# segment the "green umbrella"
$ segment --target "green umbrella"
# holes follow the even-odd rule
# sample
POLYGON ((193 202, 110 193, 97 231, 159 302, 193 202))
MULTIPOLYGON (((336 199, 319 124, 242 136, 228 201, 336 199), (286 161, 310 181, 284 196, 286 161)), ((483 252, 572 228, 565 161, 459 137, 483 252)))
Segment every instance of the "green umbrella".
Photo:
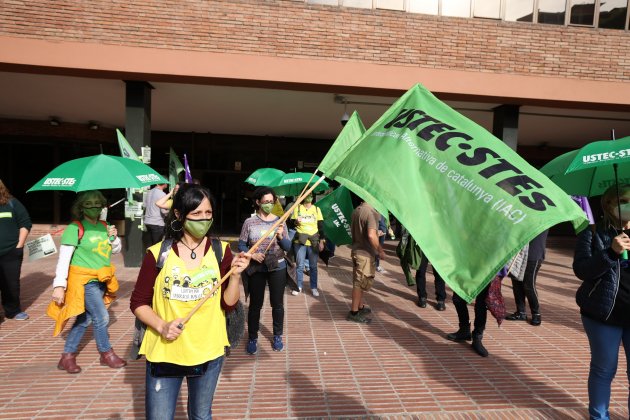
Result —
POLYGON ((260 168, 253 172, 245 181, 245 182, 250 184, 254 186, 269 186, 273 184, 279 178, 286 173, 282 171, 274 168, 260 168))
POLYGON ((564 154, 547 163, 540 171, 547 176, 562 189, 570 195, 589 196, 595 196, 603 194, 609 187, 615 184, 617 179, 623 184, 630 183, 630 136, 618 140, 602 141, 596 141, 576 150, 564 154), (617 174, 614 172, 617 165, 617 174))
POLYGON ((60 165, 43 178, 26 192, 56 190, 80 192, 80 191, 119 188, 140 188, 155 184, 168 183, 168 181, 147 165, 135 160, 122 157, 101 154, 68 161, 60 165))
MULTIPOLYGON (((275 191, 277 195, 284 196, 298 196, 303 190, 308 183, 312 184, 319 180, 319 176, 303 172, 296 172, 294 173, 288 173, 276 180, 273 184, 269 185, 275 191)), ((326 181, 324 180, 315 188, 314 192, 317 193, 322 192, 330 188, 326 181)))

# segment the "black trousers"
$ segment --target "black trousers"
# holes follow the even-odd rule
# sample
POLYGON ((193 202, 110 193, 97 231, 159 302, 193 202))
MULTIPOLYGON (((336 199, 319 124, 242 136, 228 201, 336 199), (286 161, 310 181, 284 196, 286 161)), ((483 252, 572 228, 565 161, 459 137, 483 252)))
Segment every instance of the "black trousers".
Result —
MULTIPOLYGON (((474 322, 474 329, 473 333, 482 334, 485 329, 487 318, 487 307, 485 301, 490 287, 489 283, 476 298, 474 308, 475 317, 474 322)), ((467 304, 465 300, 455 293, 453 295, 453 301, 458 317, 460 328, 464 328, 469 326, 470 321, 467 304)))
MULTIPOLYGON (((419 268, 416 272, 416 277, 415 275, 417 290, 418 298, 427 298, 426 285, 426 274, 429 262, 427 258, 423 257, 419 268)), ((446 286, 444 281, 434 267, 433 271, 435 279, 434 283, 435 287, 437 301, 446 301, 446 286)))
POLYGON ((536 278, 542 264, 543 260, 527 260, 523 282, 519 281, 512 278, 513 292, 516 305, 518 312, 526 313, 525 298, 528 300, 530 308, 532 314, 539 314, 539 303, 536 288, 536 278))
POLYGON ((12 318, 16 315, 21 312, 20 299, 20 285, 21 267, 23 259, 23 248, 15 248, 6 254, 0 257, 0 289, 2 305, 4 309, 5 317, 12 318))
POLYGON ((149 247, 161 241, 164 235, 164 230, 165 230, 164 226, 152 225, 146 225, 147 231, 147 238, 146 238, 149 247))
POLYGON ((260 323, 260 314, 264 300, 265 290, 267 283, 269 287, 270 303, 272 308, 273 330, 273 335, 283 335, 284 313, 283 301, 287 280, 286 268, 270 272, 258 272, 251 275, 248 283, 250 303, 248 313, 248 333, 249 339, 257 339, 260 323))

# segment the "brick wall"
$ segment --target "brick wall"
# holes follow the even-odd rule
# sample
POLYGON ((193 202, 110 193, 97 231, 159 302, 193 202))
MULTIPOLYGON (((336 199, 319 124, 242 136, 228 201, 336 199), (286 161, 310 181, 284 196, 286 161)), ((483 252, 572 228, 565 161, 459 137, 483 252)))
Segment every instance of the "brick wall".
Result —
POLYGON ((159 48, 329 60, 345 60, 430 68, 575 78, 603 81, 626 81, 630 79, 630 33, 623 31, 431 16, 387 10, 371 10, 307 4, 300 0, 211 0, 58 0, 53 2, 46 0, 0 0, 0 36, 5 36, 159 48))

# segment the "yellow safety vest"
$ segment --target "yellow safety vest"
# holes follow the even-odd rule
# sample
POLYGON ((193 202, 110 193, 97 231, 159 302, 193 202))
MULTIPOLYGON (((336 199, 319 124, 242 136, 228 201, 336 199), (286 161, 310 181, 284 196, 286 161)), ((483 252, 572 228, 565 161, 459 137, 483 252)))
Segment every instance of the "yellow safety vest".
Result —
MULTIPOLYGON (((228 343, 225 314, 221 307, 221 288, 218 288, 212 297, 208 299, 187 323, 184 330, 176 340, 168 341, 152 328, 148 327, 139 352, 152 362, 167 362, 187 366, 197 365, 222 356, 228 343)), ((196 304, 209 293, 212 288, 221 278, 219 264, 210 246, 199 267, 193 270, 187 269, 183 260, 171 249, 155 282, 152 307, 159 317, 167 321, 185 317, 196 304)), ((161 242, 149 248, 157 262, 161 242)), ((228 243, 221 242, 224 253, 228 243)))

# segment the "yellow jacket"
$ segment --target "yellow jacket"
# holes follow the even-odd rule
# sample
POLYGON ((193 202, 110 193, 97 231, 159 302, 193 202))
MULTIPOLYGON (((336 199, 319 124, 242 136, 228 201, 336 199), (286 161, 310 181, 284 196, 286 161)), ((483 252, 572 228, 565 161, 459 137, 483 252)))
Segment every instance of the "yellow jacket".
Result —
POLYGON ((116 298, 115 294, 118 290, 119 286, 118 281, 114 273, 116 268, 113 265, 107 266, 97 270, 81 267, 71 265, 69 271, 68 280, 64 302, 61 306, 55 302, 51 302, 48 307, 46 312, 48 316, 55 320, 55 328, 53 336, 57 336, 63 329, 67 321, 71 318, 85 312, 84 296, 84 285, 91 280, 96 278, 100 282, 105 282, 107 288, 103 299, 106 306, 109 306, 116 298))

